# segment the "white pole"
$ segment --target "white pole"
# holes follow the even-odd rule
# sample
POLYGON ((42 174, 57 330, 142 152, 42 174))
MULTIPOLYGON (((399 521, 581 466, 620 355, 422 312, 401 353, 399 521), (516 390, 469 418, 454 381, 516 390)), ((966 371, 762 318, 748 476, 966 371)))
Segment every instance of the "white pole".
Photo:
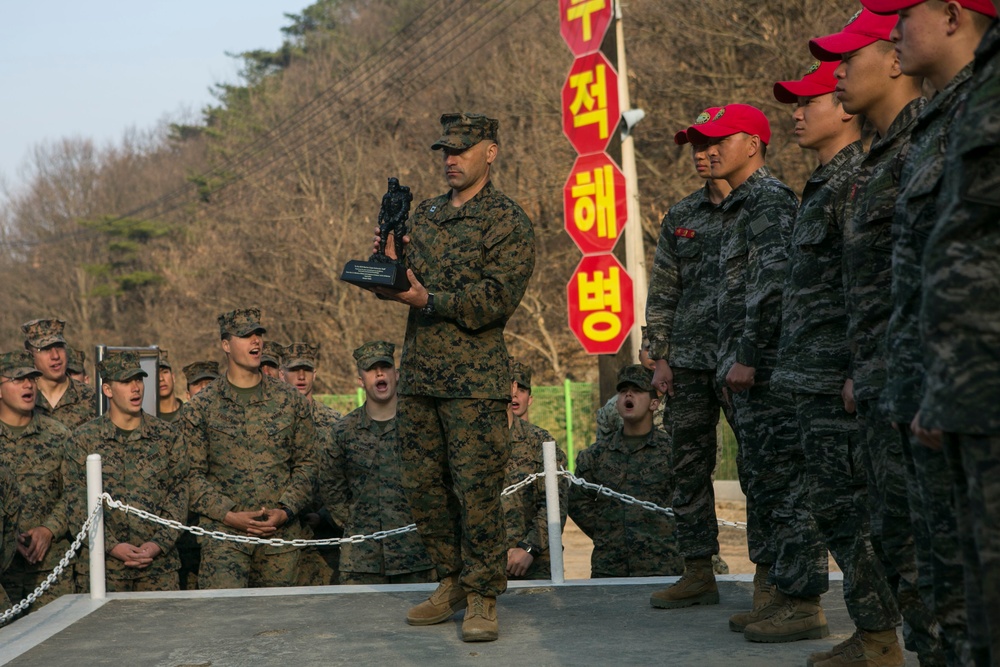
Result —
MULTIPOLYGON (((96 600, 105 599, 106 595, 104 531, 103 511, 97 517, 91 528, 88 545, 89 550, 90 574, 90 598, 96 600)), ((103 493, 102 468, 101 458, 99 454, 90 454, 87 458, 87 495, 88 517, 92 514, 99 504, 103 493)))
MULTIPOLYGON (((638 189, 634 139, 630 133, 622 139, 622 171, 625 178, 628 220, 625 227, 626 268, 633 282, 634 311, 636 315, 630 335, 633 352, 637 360, 641 345, 641 325, 644 321, 648 286, 642 230, 640 201, 638 189)), ((615 20, 617 51, 617 64, 619 80, 619 102, 622 112, 630 110, 631 106, 628 84, 628 73, 625 50, 621 1, 615 3, 615 20)))
POLYGON ((559 485, 558 468, 556 454, 556 443, 552 441, 543 442, 543 463, 545 475, 545 486, 548 532, 548 546, 550 557, 551 580, 557 584, 565 583, 562 537, 562 525, 559 498, 559 485))

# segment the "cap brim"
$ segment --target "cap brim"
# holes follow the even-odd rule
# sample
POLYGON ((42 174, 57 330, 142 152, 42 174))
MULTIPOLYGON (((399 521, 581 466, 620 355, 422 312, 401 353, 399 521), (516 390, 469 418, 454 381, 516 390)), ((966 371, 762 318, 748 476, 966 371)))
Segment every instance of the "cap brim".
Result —
POLYGON ((197 382, 202 380, 209 379, 213 380, 218 378, 219 376, 212 374, 203 374, 205 373, 196 375, 188 380, 188 384, 193 384, 197 382))
POLYGON ((58 336, 49 336, 37 339, 34 342, 30 341, 33 347, 40 349, 44 349, 58 344, 67 345, 67 341, 60 335, 58 336))
POLYGON ((682 130, 675 133, 674 137, 674 141, 676 145, 680 146, 689 143, 687 136, 686 130, 682 130))
POLYGON ((242 330, 237 330, 233 334, 241 338, 249 336, 255 333, 266 334, 266 328, 260 325, 256 325, 242 330))
POLYGON ((652 386, 644 387, 632 381, 621 381, 616 386, 616 391, 621 391, 623 387, 630 386, 635 387, 641 391, 652 391, 652 386))
POLYGON ((799 97, 814 97, 835 92, 834 90, 814 83, 798 80, 800 81, 782 81, 774 84, 773 93, 777 101, 786 104, 790 104, 797 103, 799 97))
POLYGON ((148 373, 140 368, 125 374, 120 377, 117 381, 125 382, 133 379, 137 377, 148 377, 148 373))
POLYGON ((455 150, 465 150, 479 143, 478 141, 470 144, 463 142, 452 136, 446 136, 441 138, 431 146, 431 150, 438 150, 444 148, 449 148, 455 150))
POLYGON ((867 9, 873 13, 883 15, 894 14, 900 10, 920 4, 926 0, 861 0, 861 4, 867 9))
POLYGON ((11 370, 9 373, 5 372, 0 372, 0 374, 9 377, 13 380, 19 380, 28 377, 37 377, 42 375, 42 372, 35 368, 31 367, 19 367, 11 370))
POLYGON ((171 364, 168 362, 159 361, 161 362, 158 362, 158 368, 166 368, 172 370, 173 370, 171 364))
POLYGON ((382 363, 388 364, 390 366, 394 366, 394 360, 391 358, 383 356, 367 359, 360 365, 365 371, 369 370, 377 364, 382 363))
POLYGON ((299 368, 306 368, 314 372, 316 367, 314 362, 303 359, 295 359, 283 365, 284 369, 293 370, 299 368))
POLYGON ((879 41, 877 37, 853 33, 842 32, 810 40, 809 45, 811 54, 818 59, 826 62, 839 60, 843 54, 849 53, 879 41))

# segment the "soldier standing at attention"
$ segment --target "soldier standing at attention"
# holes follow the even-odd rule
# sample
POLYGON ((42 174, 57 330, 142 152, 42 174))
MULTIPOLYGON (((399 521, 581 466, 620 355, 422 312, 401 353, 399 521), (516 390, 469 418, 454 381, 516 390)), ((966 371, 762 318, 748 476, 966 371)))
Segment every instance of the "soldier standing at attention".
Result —
POLYGON ((160 350, 158 362, 158 416, 162 421, 173 422, 177 419, 183 402, 175 394, 175 378, 167 350, 160 350))
POLYGON ((71 379, 67 374, 67 344, 63 334, 65 321, 57 319, 37 319, 22 324, 21 329, 25 336, 25 347, 32 355, 35 367, 42 373, 37 381, 38 393, 36 400, 36 409, 71 429, 94 418, 97 414, 95 390, 90 386, 71 379))
MULTIPOLYGON (((766 168, 765 157, 771 133, 768 119, 758 108, 734 103, 720 109, 711 120, 687 130, 688 141, 707 145, 713 178, 724 178, 733 189, 722 205, 722 235, 720 258, 720 286, 717 298, 719 337, 717 380, 730 398, 739 445, 738 465, 740 481, 747 498, 749 556, 754 563, 768 570, 767 581, 776 587, 774 594, 785 628, 744 632, 747 640, 767 642, 820 638, 829 632, 819 597, 828 587, 826 550, 807 506, 803 476, 804 463, 791 396, 771 389, 771 375, 776 364, 781 324, 781 303, 789 240, 797 206, 795 195, 766 168)), ((738 630, 742 614, 730 618, 733 630, 738 630)))
POLYGON ((997 12, 986 0, 958 0, 944 3, 919 0, 863 0, 862 4, 875 13, 899 15, 892 36, 902 74, 923 78, 937 91, 916 120, 900 176, 900 188, 893 221, 892 308, 887 330, 887 379, 880 399, 896 429, 906 466, 910 513, 915 529, 918 581, 934 583, 920 589, 942 629, 941 641, 949 665, 965 664, 968 659, 967 628, 960 535, 952 501, 953 485, 944 452, 921 445, 909 428, 918 411, 925 372, 919 322, 921 291, 921 262, 927 240, 940 213, 938 198, 944 170, 944 155, 956 112, 971 78, 975 50, 997 12))
MULTIPOLYGON (((538 478, 534 483, 502 498, 508 544, 506 572, 509 578, 522 579, 551 579, 548 521, 544 478, 538 478)), ((505 488, 521 481, 530 475, 544 471, 543 443, 556 440, 549 432, 518 416, 514 404, 526 406, 530 397, 532 372, 530 367, 518 361, 513 361, 512 399, 508 412, 511 443, 511 455, 507 465, 504 483, 505 488)), ((559 499, 561 526, 565 524, 568 496, 568 480, 559 482, 559 499)), ((556 446, 557 466, 566 467, 567 461, 565 453, 556 446)))
MULTIPOLYGON (((496 597, 506 590, 506 542, 500 494, 510 447, 506 410, 510 397, 509 355, 502 336, 506 323, 520 303, 535 264, 534 234, 530 219, 516 203, 492 186, 490 169, 498 154, 498 121, 479 114, 457 113, 442 115, 443 135, 431 148, 442 152, 444 174, 451 191, 421 203, 414 213, 405 254, 410 289, 401 293, 381 292, 409 306, 402 361, 397 429, 404 466, 403 479, 418 528, 442 580, 432 597, 408 611, 407 620, 412 625, 438 624, 465 607, 462 636, 464 641, 490 641, 498 639, 496 597)), ((387 244, 387 255, 395 256, 394 244, 387 244)))
MULTIPOLYGON (((904 621, 903 634, 906 647, 916 652, 925 664, 943 664, 944 659, 934 617, 920 595, 915 558, 915 531, 922 527, 912 524, 907 493, 907 476, 898 433, 892 429, 891 419, 878 400, 886 384, 886 333, 892 307, 892 226, 901 170, 915 122, 925 102, 921 95, 921 79, 903 75, 890 36, 897 18, 877 15, 863 9, 850 19, 843 31, 809 41, 811 52, 822 61, 839 61, 835 74, 838 79, 837 96, 846 112, 865 116, 877 133, 849 191, 844 238, 844 269, 851 364, 851 381, 845 388, 845 398, 856 405, 861 436, 861 446, 868 482, 873 547, 881 558, 904 621)), ((903 659, 894 628, 880 633, 863 633, 859 640, 865 654, 880 655, 884 664, 902 664, 903 659)), ((842 660, 850 651, 832 658, 842 660)))
MULTIPOLYGON (((317 434, 317 467, 321 466, 323 458, 332 445, 333 427, 342 418, 339 413, 313 397, 318 361, 319 346, 303 342, 295 342, 282 348, 280 356, 281 378, 294 387, 310 404, 312 420, 317 434)), ((338 584, 338 572, 339 548, 335 546, 310 546, 303 549, 300 556, 298 581, 297 585, 311 586, 338 584)), ((320 491, 318 486, 308 505, 300 512, 300 520, 305 523, 315 539, 323 539, 341 537, 342 533, 334 527, 322 521, 320 511, 321 504, 320 491)))
MULTIPOLYGON (((845 216, 850 191, 863 155, 860 118, 846 112, 835 96, 837 62, 815 63, 801 80, 776 82, 773 95, 780 103, 793 104, 794 138, 801 148, 814 152, 820 163, 807 181, 792 233, 782 304, 782 325, 777 366, 772 376, 772 385, 793 395, 800 443, 804 453, 805 477, 809 506, 827 546, 843 572, 845 605, 857 629, 849 639, 832 649, 815 655, 816 660, 843 653, 848 645, 856 646, 864 633, 895 632, 899 611, 880 560, 875 555, 868 526, 867 474, 861 461, 860 440, 853 404, 845 404, 842 392, 850 371, 850 352, 847 337, 847 317, 842 269, 845 216)), ((750 614, 760 620, 775 613, 772 604, 750 614)))
POLYGON ((189 399, 194 397, 203 389, 220 377, 220 373, 218 363, 213 361, 198 361, 187 365, 182 369, 186 380, 186 386, 189 399))
MULTIPOLYGON (((307 539, 310 533, 294 517, 313 497, 316 474, 316 433, 308 403, 293 387, 260 373, 264 329, 257 307, 226 312, 218 317, 222 348, 228 359, 227 372, 185 405, 180 420, 191 460, 190 487, 191 509, 200 515, 200 525, 207 530, 225 530, 262 538, 307 539)), ((298 547, 244 544, 210 539, 203 541, 199 580, 200 589, 295 586, 299 553, 298 547)))
MULTIPOLYGON (((673 586, 651 594, 650 603, 657 608, 678 608, 702 604, 717 604, 719 600, 712 559, 719 553, 718 532, 713 481, 718 449, 716 429, 723 404, 721 386, 716 380, 717 350, 718 343, 716 294, 719 278, 719 250, 722 234, 720 205, 732 189, 724 178, 713 178, 706 144, 690 142, 687 130, 676 132, 674 140, 677 145, 690 144, 695 171, 706 184, 670 208, 661 225, 648 292, 646 314, 649 355, 655 362, 653 384, 670 404, 669 425, 675 487, 672 502, 677 522, 677 539, 686 563, 683 576, 673 586)), ((720 109, 714 106, 700 113, 692 127, 709 122, 720 109)))
POLYGON ((279 343, 272 341, 265 341, 260 360, 260 370, 262 374, 277 379, 281 379, 281 358, 285 346, 279 343))
MULTIPOLYGON (((51 573, 70 546, 62 472, 70 430, 58 422, 35 411, 36 381, 41 372, 34 367, 31 355, 23 350, 0 355, 0 464, 15 474, 23 507, 18 525, 8 527, 16 537, 16 554, 9 568, 2 569, 2 586, 16 603, 26 598, 51 573)), ((68 568, 28 609, 34 611, 61 595, 75 593, 72 568, 68 568)))
MULTIPOLYGON (((354 350, 353 356, 357 365, 359 382, 366 394, 366 402, 334 426, 331 447, 322 452, 321 481, 320 487, 332 526, 347 535, 369 534, 413 524, 412 513, 403 488, 399 444, 396 437, 396 421, 398 372, 394 360, 395 345, 384 341, 371 341, 354 350)), ((432 582, 438 580, 434 565, 417 533, 409 532, 379 540, 370 540, 355 544, 343 544, 340 548, 340 584, 384 584, 432 582)))
MULTIPOLYGON (((142 405, 146 372, 141 369, 138 355, 133 352, 110 353, 99 365, 103 395, 108 398, 108 412, 76 429, 67 448, 65 486, 72 526, 81 526, 87 517, 86 462, 88 454, 101 454, 104 489, 114 498, 167 519, 183 522, 186 518, 188 498, 187 486, 188 460, 183 439, 178 431, 165 422, 144 413, 142 405)), ((117 510, 106 510, 105 515, 106 583, 108 592, 126 592, 178 590, 180 562, 175 545, 180 533, 175 530, 117 510)), ((76 564, 82 593, 87 589, 85 582, 90 569, 85 548, 76 564)))
MULTIPOLYGON (((943 448, 951 476, 964 572, 969 645, 975 666, 1000 664, 1000 479, 996 465, 1000 459, 1000 372, 997 360, 1000 339, 1000 119, 1000 23, 994 19, 976 50, 971 76, 948 133, 935 221, 922 254, 922 300, 919 318, 926 372, 918 416, 914 421, 914 430, 927 447, 943 448)), ((985 2, 976 2, 975 13, 986 14, 989 8, 985 2)), ((1000 10, 1000 1, 993 0, 993 10, 1000 10)), ((956 14, 949 2, 949 15, 956 14)), ((960 3, 967 9, 974 3, 960 3)))
MULTIPOLYGON (((576 475, 588 481, 663 507, 669 506, 673 491, 673 482, 670 464, 669 436, 662 430, 653 427, 653 415, 659 401, 651 383, 653 372, 637 364, 623 367, 617 375, 618 410, 622 417, 622 425, 609 440, 597 442, 581 452, 576 461, 576 475)), ((684 561, 679 552, 675 531, 676 522, 673 517, 625 504, 575 485, 570 488, 569 514, 584 533, 595 542, 591 562, 591 577, 673 576, 683 572, 684 561)))

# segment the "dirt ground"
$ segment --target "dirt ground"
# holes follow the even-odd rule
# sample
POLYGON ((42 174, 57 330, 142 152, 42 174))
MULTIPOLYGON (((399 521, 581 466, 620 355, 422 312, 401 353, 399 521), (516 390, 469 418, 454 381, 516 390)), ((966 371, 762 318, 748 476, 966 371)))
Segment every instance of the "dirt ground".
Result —
MULTIPOLYGON (((590 559, 594 543, 568 518, 563 534, 565 579, 590 579, 590 559)), ((748 559, 746 534, 743 529, 724 526, 719 527, 720 554, 729 566, 730 574, 753 574, 755 565, 748 559)), ((717 503, 716 512, 719 519, 735 522, 746 522, 745 503, 717 503)), ((831 557, 829 563, 830 571, 839 571, 831 557)))

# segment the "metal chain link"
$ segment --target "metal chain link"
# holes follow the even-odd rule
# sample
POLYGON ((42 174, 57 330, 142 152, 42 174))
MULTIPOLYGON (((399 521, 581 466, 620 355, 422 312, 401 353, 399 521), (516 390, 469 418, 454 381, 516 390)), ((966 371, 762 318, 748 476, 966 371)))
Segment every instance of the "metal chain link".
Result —
POLYGON ((4 625, 12 618, 34 603, 42 593, 50 588, 75 556, 83 541, 97 517, 103 510, 103 504, 99 503, 85 522, 69 548, 60 560, 58 564, 39 586, 23 600, 0 615, 0 625, 4 625))

